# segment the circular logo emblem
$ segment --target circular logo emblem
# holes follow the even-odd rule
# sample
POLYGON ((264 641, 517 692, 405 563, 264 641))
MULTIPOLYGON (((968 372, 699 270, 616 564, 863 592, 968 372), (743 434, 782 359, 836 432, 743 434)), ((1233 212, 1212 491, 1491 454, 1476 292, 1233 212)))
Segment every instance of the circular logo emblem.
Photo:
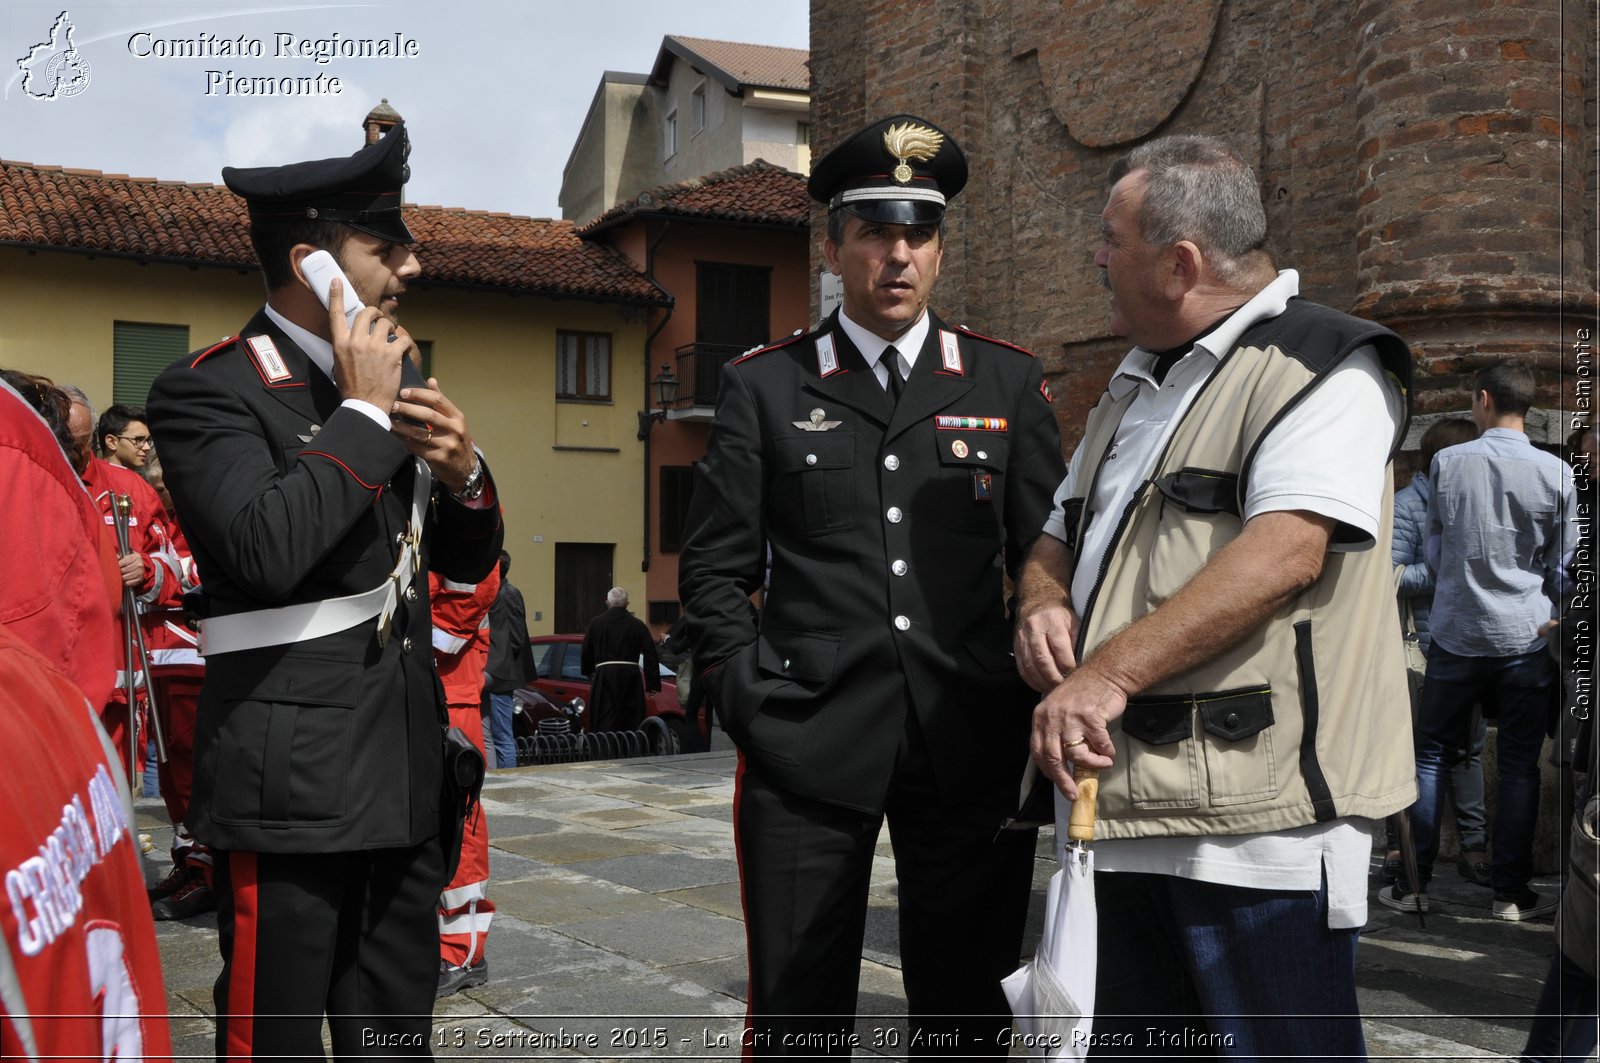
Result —
POLYGON ((968 455, 969 451, 968 445, 961 439, 957 439, 952 442, 951 447, 952 453, 958 458, 964 458, 968 455))
POLYGON ((71 97, 79 94, 87 88, 90 80, 90 66, 78 50, 74 49, 57 53, 51 57, 46 67, 45 78, 48 95, 52 98, 71 97))

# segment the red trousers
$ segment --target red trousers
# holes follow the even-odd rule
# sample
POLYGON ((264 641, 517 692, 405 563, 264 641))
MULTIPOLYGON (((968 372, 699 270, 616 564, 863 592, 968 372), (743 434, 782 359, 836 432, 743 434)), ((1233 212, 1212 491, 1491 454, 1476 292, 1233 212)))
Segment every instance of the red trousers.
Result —
MULTIPOLYGON (((439 901, 440 955, 443 960, 453 966, 467 966, 481 961, 495 905, 486 895, 489 874, 488 829, 482 804, 475 806, 465 825, 458 868, 439 901)), ((482 753, 484 745, 479 703, 449 704, 448 709, 451 724, 467 733, 482 753)))
POLYGON ((212 861, 208 847, 193 841, 184 825, 192 796, 194 740, 199 695, 203 681, 203 673, 165 673, 158 671, 155 675, 154 687, 166 759, 158 762, 159 789, 174 828, 172 854, 175 863, 184 862, 203 872, 208 886, 211 882, 212 861))
MULTIPOLYGON (((101 722, 110 740, 130 786, 135 789, 135 768, 142 768, 145 759, 141 755, 135 759, 130 732, 130 716, 124 688, 118 687, 113 693, 112 698, 100 713, 101 722)), ((136 689, 138 717, 143 719, 145 704, 144 690, 136 689)))

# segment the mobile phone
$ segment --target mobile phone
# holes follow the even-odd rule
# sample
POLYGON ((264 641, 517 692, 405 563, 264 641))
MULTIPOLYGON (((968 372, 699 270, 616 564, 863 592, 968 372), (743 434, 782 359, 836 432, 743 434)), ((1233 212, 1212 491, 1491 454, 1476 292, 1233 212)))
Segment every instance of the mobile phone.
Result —
POLYGON ((343 283, 344 312, 347 327, 353 327, 353 321, 364 306, 356 295, 353 287, 331 254, 325 250, 318 250, 302 259, 301 269, 307 281, 326 309, 329 305, 329 293, 332 281, 337 278, 343 283))

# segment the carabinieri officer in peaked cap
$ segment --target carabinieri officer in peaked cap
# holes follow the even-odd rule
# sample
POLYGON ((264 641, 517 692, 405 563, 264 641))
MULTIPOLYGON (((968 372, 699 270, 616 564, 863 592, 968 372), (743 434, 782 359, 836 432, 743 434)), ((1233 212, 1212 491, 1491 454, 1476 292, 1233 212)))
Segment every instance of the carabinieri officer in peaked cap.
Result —
POLYGON ((752 352, 728 365, 680 561, 680 592, 703 679, 740 754, 735 820, 749 946, 751 1043, 757 1055, 849 1055, 872 861, 883 818, 888 817, 899 880, 900 947, 913 1036, 929 1053, 1006 1055, 994 1035, 1010 1021, 999 980, 1018 965, 1034 844, 1031 833, 996 831, 1015 806, 1017 773, 1026 765, 1033 695, 1015 675, 1004 587, 1041 527, 1064 469, 1057 426, 1041 366, 1027 351, 946 323, 927 307, 944 252, 943 212, 967 181, 967 161, 953 138, 925 119, 899 114, 864 127, 820 159, 811 173, 809 193, 829 208, 825 261, 843 281, 843 307, 814 330, 752 352), (770 585, 759 617, 748 598, 760 585, 770 545, 770 585))
POLYGON ((216 984, 217 1056, 322 1057, 322 1015, 327 1014, 335 1055, 426 1055, 439 967, 437 901, 448 876, 442 832, 455 824, 443 798, 443 699, 432 664, 428 570, 471 584, 494 568, 502 542, 499 504, 459 408, 411 364, 412 339, 397 321, 407 284, 421 272, 400 210, 408 146, 403 125, 347 157, 223 173, 226 184, 249 203, 251 239, 264 273, 268 301, 238 335, 171 365, 156 381, 148 405, 168 484, 203 579, 201 649, 208 661, 196 732, 194 796, 188 826, 215 854, 222 972, 216 984), (351 283, 324 308, 304 277, 303 261, 319 248, 333 253, 351 283), (354 298, 366 305, 348 326, 341 308, 354 298))

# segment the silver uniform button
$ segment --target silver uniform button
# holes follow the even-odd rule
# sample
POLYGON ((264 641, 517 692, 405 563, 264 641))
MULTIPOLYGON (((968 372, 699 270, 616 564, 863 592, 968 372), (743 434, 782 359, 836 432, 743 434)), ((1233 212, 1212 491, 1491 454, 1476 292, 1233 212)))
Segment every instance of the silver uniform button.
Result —
POLYGON ((405 596, 408 601, 415 601, 417 598, 417 592, 415 586, 408 586, 405 593, 405 596))
POLYGON ((883 463, 885 468, 890 471, 896 471, 900 465, 900 460, 896 455, 890 454, 885 457, 883 463))
POLYGON ((403 652, 409 653, 411 651, 413 643, 409 637, 404 637, 401 646, 403 652))
POLYGON ((895 627, 901 631, 907 631, 911 625, 911 621, 904 615, 895 616, 894 623, 895 627))
POLYGON ((908 570, 908 566, 905 561, 897 559, 891 564, 891 570, 895 576, 904 576, 908 570))
POLYGON ((818 460, 817 456, 814 454, 807 454, 805 460, 808 465, 815 465, 818 460))
POLYGON ((902 511, 897 507, 890 507, 887 512, 887 520, 891 523, 899 523, 902 519, 902 511))
POLYGON ((980 450, 976 452, 977 459, 978 458, 981 460, 986 460, 988 456, 985 451, 980 450))

